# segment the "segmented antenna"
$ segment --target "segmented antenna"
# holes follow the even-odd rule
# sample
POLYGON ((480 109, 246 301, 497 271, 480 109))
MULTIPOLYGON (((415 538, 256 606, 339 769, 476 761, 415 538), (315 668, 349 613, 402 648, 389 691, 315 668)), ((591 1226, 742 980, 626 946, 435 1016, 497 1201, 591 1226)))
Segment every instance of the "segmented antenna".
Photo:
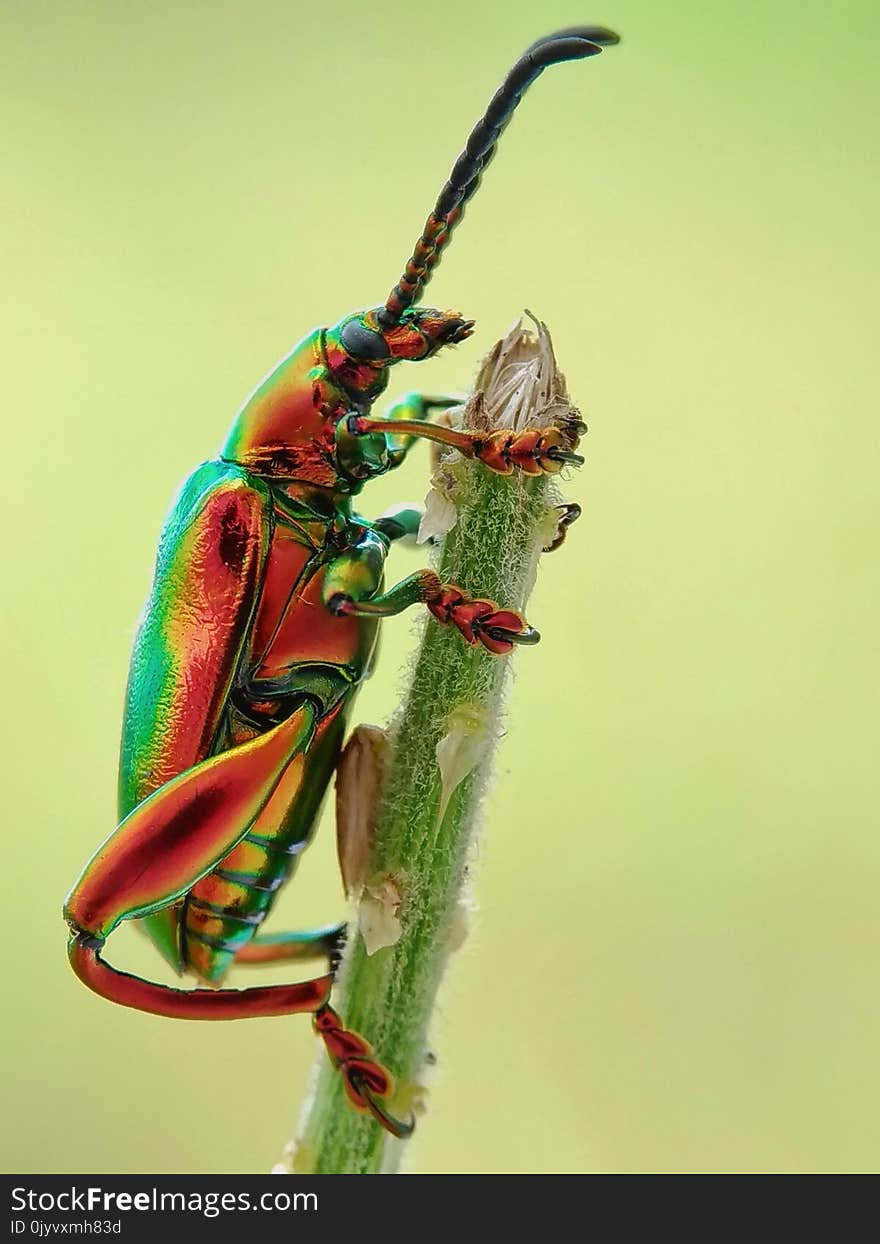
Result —
POLYGON ((472 131, 439 197, 399 281, 390 294, 378 317, 384 328, 398 323, 404 311, 418 301, 449 241, 454 228, 461 220, 467 203, 478 188, 483 174, 495 153, 498 140, 527 89, 549 65, 596 55, 606 46, 617 43, 619 39, 615 33, 600 27, 570 27, 537 40, 515 64, 491 100, 484 114, 472 131))

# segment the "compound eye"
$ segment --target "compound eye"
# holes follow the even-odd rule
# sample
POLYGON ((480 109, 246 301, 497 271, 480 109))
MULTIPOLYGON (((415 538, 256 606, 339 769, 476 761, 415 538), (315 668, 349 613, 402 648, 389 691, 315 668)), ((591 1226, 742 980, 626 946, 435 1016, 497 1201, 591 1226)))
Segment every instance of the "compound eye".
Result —
POLYGON ((370 361, 379 361, 388 360, 390 356, 387 344, 382 334, 365 326, 360 319, 353 319, 343 326, 340 336, 341 344, 348 354, 355 358, 370 361))

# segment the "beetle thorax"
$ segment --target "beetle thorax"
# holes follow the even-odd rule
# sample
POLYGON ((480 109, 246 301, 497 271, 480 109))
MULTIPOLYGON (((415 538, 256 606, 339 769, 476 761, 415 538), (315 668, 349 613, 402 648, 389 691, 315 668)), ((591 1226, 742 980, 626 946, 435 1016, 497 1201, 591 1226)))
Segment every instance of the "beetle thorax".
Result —
POLYGON ((334 490, 340 482, 335 459, 335 429, 339 420, 352 411, 356 405, 329 367, 325 350, 325 330, 319 328, 307 336, 264 378, 240 409, 222 451, 222 458, 238 463, 259 475, 277 479, 295 480, 334 490))

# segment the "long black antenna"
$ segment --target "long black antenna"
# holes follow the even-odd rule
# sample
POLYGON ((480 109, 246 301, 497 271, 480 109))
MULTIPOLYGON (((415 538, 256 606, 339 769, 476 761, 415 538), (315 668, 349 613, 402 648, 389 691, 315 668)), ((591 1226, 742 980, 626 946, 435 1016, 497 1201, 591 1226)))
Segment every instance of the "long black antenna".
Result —
POLYGON ((549 65, 596 55, 606 46, 619 42, 619 37, 612 31, 599 27, 570 27, 537 40, 515 64, 490 102, 483 116, 473 129, 439 197, 399 281, 390 294, 378 317, 383 326, 388 327, 398 323, 404 311, 418 301, 441 257, 456 224, 460 222, 466 205, 479 186, 482 175, 495 153, 498 140, 527 89, 549 65))

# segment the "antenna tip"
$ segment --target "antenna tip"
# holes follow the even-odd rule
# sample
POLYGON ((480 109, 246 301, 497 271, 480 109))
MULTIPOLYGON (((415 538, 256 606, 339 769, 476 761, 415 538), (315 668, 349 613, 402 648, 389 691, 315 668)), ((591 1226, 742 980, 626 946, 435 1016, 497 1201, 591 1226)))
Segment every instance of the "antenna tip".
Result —
POLYGON ((620 35, 610 29, 600 26, 571 26, 541 37, 533 43, 527 51, 531 51, 544 44, 563 39, 581 39, 602 47, 618 44, 621 40, 620 35))

